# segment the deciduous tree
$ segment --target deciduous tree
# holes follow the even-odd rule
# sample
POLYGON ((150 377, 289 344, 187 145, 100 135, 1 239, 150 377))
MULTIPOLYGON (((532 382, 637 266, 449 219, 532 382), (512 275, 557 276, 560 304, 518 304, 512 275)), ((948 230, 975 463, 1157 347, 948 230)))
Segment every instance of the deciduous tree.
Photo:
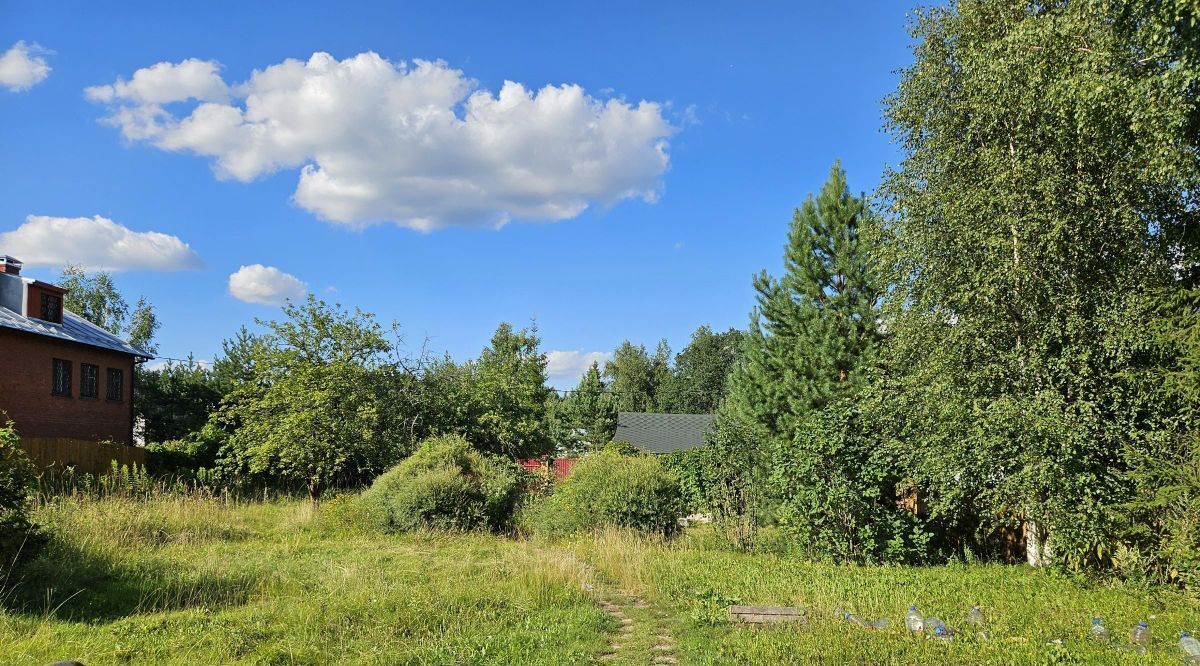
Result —
POLYGON ((897 449, 924 486, 933 518, 960 522, 968 534, 982 522, 1024 521, 1029 529, 1032 563, 1053 555, 1076 566, 1105 558, 1113 539, 1108 522, 1112 506, 1127 499, 1128 485, 1121 472, 1161 421, 1153 390, 1140 383, 1154 363, 1147 327, 1152 295, 1195 266, 1200 207, 1200 64, 1195 3, 1113 1, 986 2, 964 0, 919 11, 914 22, 915 60, 886 104, 887 125, 906 156, 883 185, 894 215, 894 265, 899 283, 887 324, 895 342, 892 368, 901 379, 905 445, 897 449))

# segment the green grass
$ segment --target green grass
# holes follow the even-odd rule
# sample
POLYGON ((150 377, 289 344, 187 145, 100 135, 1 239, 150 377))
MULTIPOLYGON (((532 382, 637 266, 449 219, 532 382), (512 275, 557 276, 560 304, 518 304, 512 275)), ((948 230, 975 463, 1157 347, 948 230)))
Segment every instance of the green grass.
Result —
POLYGON ((71 657, 91 666, 115 664, 593 664, 617 638, 617 624, 583 588, 587 582, 605 599, 637 594, 652 605, 648 609, 625 608, 637 625, 612 663, 647 664, 657 633, 673 634, 680 664, 1178 664, 1177 631, 1200 629, 1200 605, 1173 592, 1096 584, 1022 567, 970 565, 931 568, 830 566, 768 555, 730 552, 700 532, 666 543, 613 532, 553 545, 480 535, 389 535, 356 529, 347 502, 327 502, 318 513, 302 501, 238 503, 217 498, 164 496, 149 501, 61 499, 40 504, 35 517, 55 535, 51 548, 0 594, 0 664, 43 664, 71 657), (909 602, 963 630, 968 607, 979 603, 989 618, 989 641, 965 630, 950 644, 908 636, 901 619, 909 602), (803 606, 810 614, 808 625, 758 629, 732 625, 724 614, 730 603, 803 606), (1131 625, 1151 615, 1156 642, 1145 656, 1119 650, 1131 625), (885 631, 859 630, 834 617, 837 605, 865 616, 892 618, 885 631), (1111 644, 1097 645, 1086 638, 1091 615, 1102 615, 1116 636, 1111 644))
POLYGON ((768 555, 735 553, 712 545, 714 540, 696 533, 672 543, 649 541, 616 532, 577 541, 573 547, 580 557, 592 563, 600 573, 668 611, 679 646, 680 664, 1176 664, 1182 656, 1176 644, 1179 630, 1200 630, 1200 604, 1173 592, 1084 583, 1076 579, 1019 566, 973 565, 922 568, 836 566, 768 555), (808 610, 808 626, 749 627, 731 625, 726 616, 730 604, 799 606, 808 610), (916 603, 924 614, 938 617, 960 632, 953 642, 943 642, 909 635, 902 622, 909 603, 916 603), (1138 620, 1150 618, 1156 641, 1144 656, 1120 649, 1138 620), (858 629, 837 617, 838 606, 869 618, 889 617, 891 626, 881 631, 858 629), (967 629, 966 616, 972 604, 980 604, 987 617, 988 640, 967 629), (1101 615, 1114 635, 1111 643, 1099 644, 1089 639, 1090 617, 1101 615))
POLYGON ((38 509, 36 517, 58 536, 52 549, 26 570, 19 584, 10 583, 0 621, 0 664, 42 664, 71 657, 91 666, 109 664, 565 664, 589 662, 606 647, 613 623, 581 589, 587 572, 574 560, 556 559, 517 542, 486 536, 417 535, 404 538, 358 532, 317 519, 305 502, 229 505, 218 500, 187 498, 138 502, 114 499, 58 502, 38 509))

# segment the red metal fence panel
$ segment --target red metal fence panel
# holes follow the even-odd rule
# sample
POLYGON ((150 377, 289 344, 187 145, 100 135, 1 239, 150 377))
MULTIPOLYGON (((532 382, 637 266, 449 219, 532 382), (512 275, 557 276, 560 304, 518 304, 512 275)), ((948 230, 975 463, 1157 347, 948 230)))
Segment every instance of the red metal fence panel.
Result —
POLYGON ((561 481, 567 477, 578 459, 570 458, 544 458, 542 459, 527 459, 519 460, 518 463, 526 470, 533 473, 550 475, 551 471, 557 481, 561 481))

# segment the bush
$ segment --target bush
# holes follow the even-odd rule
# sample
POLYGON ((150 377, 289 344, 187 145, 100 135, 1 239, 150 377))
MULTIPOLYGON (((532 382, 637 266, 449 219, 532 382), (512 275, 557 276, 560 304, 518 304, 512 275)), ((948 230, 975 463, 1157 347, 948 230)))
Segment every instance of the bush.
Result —
POLYGON ((706 512, 710 510, 707 494, 707 477, 706 472, 708 455, 704 446, 667 453, 660 456, 664 467, 676 475, 680 479, 684 511, 690 514, 706 512))
POLYGON ((34 481, 34 467, 19 445, 19 438, 11 421, 6 421, 4 426, 0 428, 0 582, 7 580, 8 572, 20 562, 28 560, 38 551, 45 539, 29 519, 28 491, 34 481))
POLYGON ((609 526, 629 527, 643 532, 670 536, 679 530, 678 520, 685 508, 679 478, 667 469, 657 457, 646 455, 625 456, 610 448, 585 457, 576 464, 571 473, 550 496, 531 509, 524 519, 524 528, 546 536, 562 536, 609 526))
POLYGON ((379 477, 363 495, 364 511, 379 518, 387 529, 406 531, 423 528, 450 530, 487 529, 498 532, 508 528, 521 494, 524 472, 509 460, 476 451, 461 435, 428 438, 409 458, 379 477))
POLYGON ((770 483, 778 502, 777 517, 783 527, 809 555, 844 562, 918 562, 922 560, 927 538, 916 518, 900 507, 897 489, 899 481, 894 460, 880 444, 867 414, 854 403, 843 399, 809 415, 798 426, 793 440, 777 444, 774 452, 770 483))

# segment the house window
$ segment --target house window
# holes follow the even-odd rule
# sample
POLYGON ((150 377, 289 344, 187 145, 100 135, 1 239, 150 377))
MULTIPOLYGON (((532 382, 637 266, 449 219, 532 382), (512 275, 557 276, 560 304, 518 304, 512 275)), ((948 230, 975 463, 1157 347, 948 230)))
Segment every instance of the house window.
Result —
POLYGON ((107 399, 113 401, 118 401, 122 400, 123 388, 123 371, 120 369, 108 368, 107 373, 107 399))
POLYGON ((60 396, 70 396, 71 392, 71 383, 72 365, 70 361, 59 359, 53 359, 52 368, 52 394, 60 396))
POLYGON ((98 397, 98 366, 85 363, 81 363, 81 374, 80 397, 94 399, 98 397))
POLYGON ((41 293, 41 302, 40 319, 47 321, 58 323, 62 322, 62 302, 61 297, 53 294, 41 293))

